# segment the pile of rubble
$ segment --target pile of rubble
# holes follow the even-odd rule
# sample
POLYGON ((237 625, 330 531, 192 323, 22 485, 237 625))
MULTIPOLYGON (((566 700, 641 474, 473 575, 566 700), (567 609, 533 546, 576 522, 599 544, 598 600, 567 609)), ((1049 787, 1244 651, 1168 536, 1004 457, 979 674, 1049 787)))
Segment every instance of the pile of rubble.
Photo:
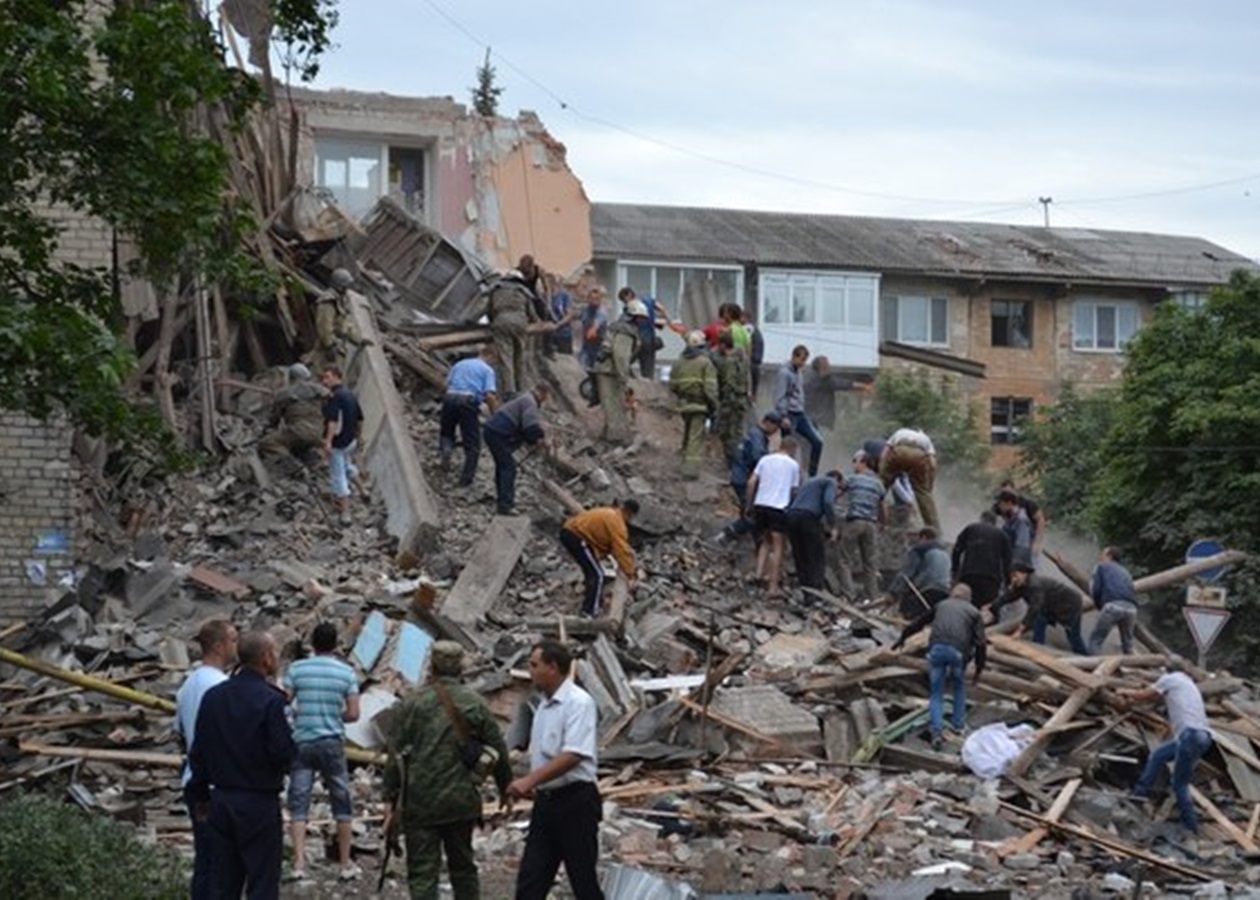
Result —
MULTIPOLYGON (((893 653, 902 623, 876 607, 859 608, 825 591, 769 602, 747 580, 749 548, 713 547, 703 539, 735 511, 717 470, 687 482, 675 475, 676 428, 663 385, 641 385, 635 444, 612 452, 593 440, 598 416, 579 396, 581 373, 571 358, 536 363, 559 393, 547 425, 562 452, 524 460, 518 504, 526 516, 494 517, 492 473, 486 459, 472 488, 463 490, 435 466, 437 394, 449 359, 485 337, 475 325, 438 326, 413 314, 415 302, 378 272, 355 308, 371 338, 350 370, 378 431, 392 435, 367 442, 374 487, 343 524, 323 497, 325 474, 293 462, 268 469, 254 453, 280 370, 222 382, 215 434, 231 450, 220 466, 130 493, 124 511, 97 505, 89 520, 97 552, 73 581, 52 592, 44 616, 4 631, 0 793, 68 782, 71 799, 85 807, 132 821, 154 840, 188 847, 191 833, 178 794, 180 761, 170 718, 174 693, 189 666, 188 640, 208 616, 228 616, 241 627, 273 629, 292 656, 317 619, 340 624, 348 659, 361 674, 365 715, 350 729, 359 806, 355 850, 363 859, 380 854, 378 764, 389 709, 401 693, 424 682, 428 649, 436 638, 459 640, 472 652, 469 678, 518 737, 530 688, 523 661, 538 635, 557 635, 580 647, 577 676, 599 703, 606 876, 609 898, 699 896, 761 890, 783 896, 1085 896, 1099 890, 1211 896, 1260 882, 1260 693, 1239 679, 1197 672, 1218 741, 1196 776, 1196 799, 1206 814, 1201 840, 1187 843, 1167 823, 1170 800, 1152 815, 1124 798, 1157 734, 1158 718, 1120 705, 1115 689, 1147 686, 1165 656, 1154 638, 1141 656, 1081 658, 993 633, 989 668, 972 694, 971 726, 1029 723, 1036 734, 1000 780, 981 780, 962 764, 957 741, 938 753, 924 740, 927 706, 922 634, 893 653), (628 495, 643 503, 632 535, 646 579, 632 597, 617 587, 604 619, 577 619, 580 577, 555 538, 563 519, 576 510, 628 495)), ((509 880, 522 848, 524 809, 505 821, 486 807, 489 826, 478 839, 490 896, 509 880)))

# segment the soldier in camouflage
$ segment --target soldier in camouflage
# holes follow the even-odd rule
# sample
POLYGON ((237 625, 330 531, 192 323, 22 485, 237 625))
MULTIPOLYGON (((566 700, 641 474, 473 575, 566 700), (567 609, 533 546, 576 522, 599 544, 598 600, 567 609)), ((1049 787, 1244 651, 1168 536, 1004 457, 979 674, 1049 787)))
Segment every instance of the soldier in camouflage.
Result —
POLYGON ((282 458, 289 454, 307 462, 322 445, 324 433, 323 404, 328 394, 319 383, 313 380, 309 369, 301 363, 296 363, 288 368, 289 385, 277 392, 273 400, 270 422, 274 429, 261 441, 260 450, 265 457, 282 458))
MULTIPOLYGON (((384 775, 384 794, 389 807, 385 823, 386 834, 400 825, 406 844, 409 893, 413 900, 438 900, 441 857, 444 849, 455 900, 478 900, 480 893, 478 871, 472 845, 472 834, 482 815, 481 787, 461 757, 461 742, 457 728, 432 684, 409 695, 400 704, 389 734, 390 757, 384 775), (406 771, 406 785, 402 784, 402 771, 406 771)), ((503 735, 483 697, 460 683, 464 649, 456 642, 438 641, 431 650, 431 676, 444 687, 455 710, 463 718, 469 737, 495 750, 498 755, 492 773, 502 802, 507 805, 506 790, 513 776, 503 735)))
POLYGON ((609 325, 606 330, 592 371, 596 379, 599 401, 605 416, 602 438, 613 443, 629 443, 631 438, 627 391, 630 387, 632 361, 638 358, 640 325, 647 318, 647 310, 640 300, 635 299, 626 304, 625 317, 609 325))
POLYGON ((517 393, 531 376, 531 364, 526 355, 526 342, 529 326, 538 320, 535 305, 536 295, 521 272, 514 269, 495 281, 490 288, 487 312, 493 340, 498 355, 497 380, 501 398, 509 399, 517 393))
POLYGON ((750 396, 750 377, 748 361, 744 351, 736 347, 732 333, 724 330, 719 335, 716 353, 712 357, 717 371, 718 385, 717 430, 728 467, 732 465, 737 457, 744 432, 744 425, 751 405, 750 396))
POLYGON ((676 408, 683 420, 684 426, 682 449, 682 475, 691 478, 696 477, 703 462, 705 446, 705 426, 707 418, 716 412, 718 397, 717 371, 706 349, 706 341, 702 331, 696 330, 687 335, 687 348, 670 369, 669 388, 675 399, 676 408))

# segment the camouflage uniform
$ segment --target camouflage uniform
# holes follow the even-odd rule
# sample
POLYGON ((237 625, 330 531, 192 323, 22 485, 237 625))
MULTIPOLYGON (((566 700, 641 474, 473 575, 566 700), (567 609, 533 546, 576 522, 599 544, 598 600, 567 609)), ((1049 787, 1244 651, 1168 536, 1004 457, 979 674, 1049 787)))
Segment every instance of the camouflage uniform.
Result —
POLYGON ((300 458, 310 451, 315 450, 322 446, 325 428, 322 407, 327 393, 319 384, 309 381, 299 381, 279 391, 274 397, 272 411, 272 422, 280 426, 266 437, 259 448, 263 455, 277 457, 291 454, 300 458))
POLYGON ((595 376, 601 405, 605 413, 604 440, 624 443, 630 440, 630 429, 625 400, 625 396, 631 377, 631 362, 638 357, 639 343, 639 328, 632 320, 620 319, 607 327, 593 370, 595 376))
MULTIPOLYGON (((413 900, 437 900, 442 853, 444 849, 455 900, 477 900, 480 896, 478 872, 472 845, 472 833, 482 816, 481 788, 461 759, 459 738, 450 717, 433 687, 424 687, 408 695, 400 705, 389 735, 390 757, 383 780, 386 801, 392 804, 399 798, 402 772, 401 753, 408 753, 407 780, 401 803, 401 828, 406 848, 409 893, 413 900)), ((502 797, 512 777, 506 742, 483 697, 452 678, 440 677, 454 705, 466 723, 469 735, 496 750, 499 757, 492 774, 502 797)))
POLYGON ((497 380, 501 397, 508 398, 525 389, 527 360, 526 351, 527 325, 537 320, 533 303, 534 295, 523 283, 511 278, 503 278, 494 284, 489 294, 488 313, 492 336, 498 357, 497 380))
POLYGON ((344 292, 330 287, 322 292, 315 298, 315 321, 321 359, 326 363, 331 364, 345 365, 347 361, 345 350, 346 343, 358 346, 364 343, 349 313, 348 299, 344 292))
POLYGON ((737 348, 726 354, 717 353, 712 357, 717 370, 718 388, 717 420, 716 429, 721 441, 726 461, 730 464, 737 456, 744 433, 744 426, 750 406, 748 396, 750 388, 748 360, 743 350, 737 348))
POLYGON ((707 352, 700 348, 688 348, 671 368, 669 386, 676 400, 676 408, 682 417, 684 426, 682 449, 682 471, 685 476, 697 475, 704 458, 704 439, 706 418, 717 408, 718 394, 718 380, 717 371, 707 352))

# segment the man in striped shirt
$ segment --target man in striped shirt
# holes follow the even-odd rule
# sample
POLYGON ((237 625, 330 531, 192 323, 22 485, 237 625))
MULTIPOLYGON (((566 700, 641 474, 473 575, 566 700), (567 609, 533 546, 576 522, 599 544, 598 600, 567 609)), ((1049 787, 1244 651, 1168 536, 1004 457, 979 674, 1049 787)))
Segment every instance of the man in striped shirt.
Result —
POLYGON ((346 723, 357 721, 360 713, 359 688, 356 674, 348 664, 336 657, 338 631, 332 623, 321 623, 315 627, 311 639, 314 656, 291 664, 283 682, 295 705, 294 734, 297 750, 291 771, 288 800, 294 849, 292 879, 303 880, 306 876, 306 828, 315 773, 319 773, 329 795, 337 830, 340 869, 339 879, 350 880, 360 875, 360 869, 350 859, 353 814, 344 744, 346 723))

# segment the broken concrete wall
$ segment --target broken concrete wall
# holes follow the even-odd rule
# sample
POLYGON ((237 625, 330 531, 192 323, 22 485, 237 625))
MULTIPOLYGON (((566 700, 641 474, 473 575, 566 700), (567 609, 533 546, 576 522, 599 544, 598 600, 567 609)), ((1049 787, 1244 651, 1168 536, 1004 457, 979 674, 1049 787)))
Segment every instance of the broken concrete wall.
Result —
MULTIPOLYGON (((319 185, 316 141, 338 141, 360 145, 360 153, 379 153, 379 162, 360 177, 363 190, 393 197, 425 223, 459 242, 500 271, 512 267, 522 254, 531 253, 545 269, 568 275, 591 257, 590 204, 579 180, 568 168, 564 146, 551 137, 535 114, 523 111, 517 119, 478 117, 450 98, 412 98, 339 90, 325 92, 293 89, 293 98, 299 115, 298 184, 319 185), (423 170, 409 200, 400 193, 408 158, 423 157, 423 170)), ((371 201, 358 214, 366 213, 371 201)))
POLYGON ((73 568, 77 520, 76 475, 71 453, 71 428, 61 421, 42 422, 22 414, 0 411, 0 623, 25 619, 43 608, 47 585, 53 585, 73 568))

